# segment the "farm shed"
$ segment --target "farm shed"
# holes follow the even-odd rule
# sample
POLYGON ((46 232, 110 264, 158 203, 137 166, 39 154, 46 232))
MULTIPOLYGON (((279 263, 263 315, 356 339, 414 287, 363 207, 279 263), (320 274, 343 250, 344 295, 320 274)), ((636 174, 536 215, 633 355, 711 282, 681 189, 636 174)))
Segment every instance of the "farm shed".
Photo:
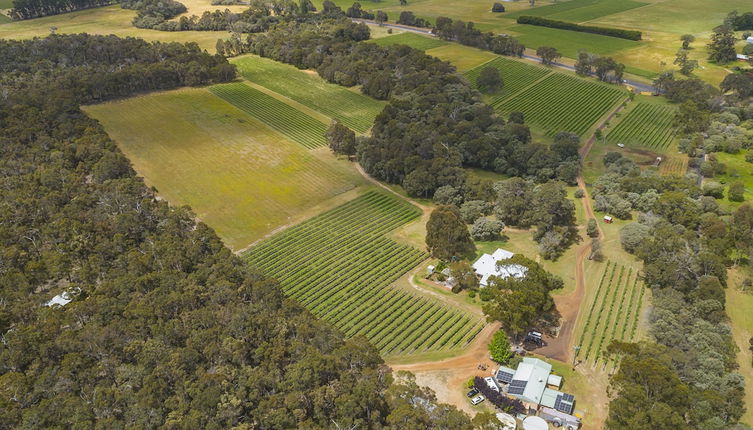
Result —
POLYGON ((516 370, 503 366, 498 369, 495 375, 496 380, 502 385, 503 390, 508 396, 519 399, 530 410, 536 410, 541 406, 548 407, 567 414, 571 414, 574 407, 574 396, 559 391, 550 387, 559 388, 563 382, 561 376, 552 374, 552 366, 544 361, 535 358, 525 357, 516 370))
POLYGON ((606 223, 610 223, 610 225, 613 221, 613 218, 610 216, 606 215, 603 217, 603 221, 606 223))
POLYGON ((497 264, 500 262, 511 258, 515 254, 503 249, 498 249, 492 254, 484 254, 473 264, 473 268, 480 279, 480 286, 488 286, 488 281, 491 276, 496 276, 502 278, 514 277, 519 278, 524 277, 527 271, 526 267, 516 264, 497 264))

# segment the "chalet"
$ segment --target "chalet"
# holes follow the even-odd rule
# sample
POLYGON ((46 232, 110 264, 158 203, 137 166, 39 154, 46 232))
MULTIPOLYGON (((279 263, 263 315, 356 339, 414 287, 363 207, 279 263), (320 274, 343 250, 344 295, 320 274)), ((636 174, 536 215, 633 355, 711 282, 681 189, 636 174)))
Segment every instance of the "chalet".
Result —
POLYGON ((504 261, 513 257, 513 253, 503 249, 498 249, 492 254, 483 254, 472 266, 480 280, 480 285, 483 287, 487 286, 490 277, 495 276, 504 279, 510 277, 520 278, 524 277, 527 271, 527 267, 517 264, 505 264, 504 261))

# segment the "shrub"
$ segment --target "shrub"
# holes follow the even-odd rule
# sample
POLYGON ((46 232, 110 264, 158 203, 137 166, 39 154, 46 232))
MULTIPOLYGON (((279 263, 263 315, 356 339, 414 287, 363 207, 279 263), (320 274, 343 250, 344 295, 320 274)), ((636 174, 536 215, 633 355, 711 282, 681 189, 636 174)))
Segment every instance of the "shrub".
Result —
POLYGON ((498 13, 505 12, 505 10, 504 5, 498 2, 493 3, 492 12, 498 13))
POLYGON ((587 227, 587 234, 589 237, 594 238, 598 236, 598 230, 597 221, 592 218, 588 220, 587 227))
POLYGON ((488 347, 492 360, 498 363, 503 364, 507 363, 513 355, 507 334, 503 331, 499 329, 494 335, 488 347))
POLYGON ((526 24, 554 28, 587 33, 597 34, 637 41, 641 40, 642 34, 640 31, 628 30, 604 27, 588 26, 563 21, 553 20, 541 17, 531 16, 520 16, 517 20, 517 24, 526 24))
POLYGON ((510 398, 499 392, 492 390, 481 377, 476 376, 474 380, 474 384, 475 388, 488 399, 490 403, 508 413, 516 414, 525 412, 526 408, 520 400, 510 398))
POLYGON ((651 229, 646 225, 638 223, 631 223, 624 226, 620 231, 620 238, 621 244, 624 250, 631 253, 635 253, 639 245, 649 236, 651 229))
POLYGON ((574 193, 574 197, 579 199, 584 197, 585 194, 583 190, 579 188, 574 193))
POLYGON ((728 195, 728 200, 735 202, 742 202, 744 199, 744 192, 745 190, 743 182, 734 182, 729 186, 728 195))

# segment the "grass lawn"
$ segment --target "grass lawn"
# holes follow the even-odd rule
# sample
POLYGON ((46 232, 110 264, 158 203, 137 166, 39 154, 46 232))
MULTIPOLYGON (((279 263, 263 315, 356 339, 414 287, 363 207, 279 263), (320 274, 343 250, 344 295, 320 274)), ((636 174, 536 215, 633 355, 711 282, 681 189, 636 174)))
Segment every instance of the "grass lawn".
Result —
POLYGON ((743 423, 753 426, 753 391, 753 357, 751 353, 749 341, 753 336, 753 295, 740 290, 740 285, 746 276, 739 267, 730 271, 729 285, 726 290, 726 310, 729 317, 732 329, 732 335, 739 349, 737 356, 739 367, 738 371, 744 376, 746 385, 744 402, 748 407, 741 420, 743 423))
POLYGON ((565 2, 549 5, 528 10, 524 10, 509 14, 507 17, 512 18, 516 18, 523 15, 547 17, 545 18, 578 23, 591 20, 647 5, 649 4, 631 0, 572 0, 565 2))
POLYGON ((238 66, 239 73, 248 80, 260 85, 289 98, 329 117, 337 119, 344 124, 358 132, 363 133, 370 129, 376 116, 383 109, 385 102, 377 100, 350 89, 324 81, 316 72, 300 70, 292 66, 256 56, 247 55, 232 59, 232 63, 238 66))
POLYGON ((550 46, 558 49, 561 54, 567 57, 576 58, 579 51, 583 48, 589 52, 604 56, 610 55, 622 50, 639 47, 642 42, 587 33, 522 24, 509 27, 509 31, 528 48, 535 49, 542 46, 550 46))
POLYGON ((236 250, 244 247, 280 226, 305 216, 318 205, 363 183, 362 178, 347 161, 334 159, 326 148, 310 152, 205 89, 182 89, 84 107, 85 111, 102 123, 108 133, 117 143, 149 185, 157 188, 159 195, 175 205, 189 205, 200 219, 216 230, 228 246, 236 250))
POLYGON ((8 9, 13 8, 13 0, 0 0, 0 9, 8 9))
POLYGON ((426 50, 440 47, 448 45, 450 43, 435 37, 424 36, 414 33, 405 32, 403 33, 390 35, 385 37, 375 39, 373 43, 382 46, 387 46, 400 44, 409 46, 421 50, 426 50))
POLYGON ((497 55, 489 51, 486 51, 471 47, 465 46, 456 43, 452 43, 444 46, 427 50, 426 53, 430 55, 449 62, 455 66, 461 73, 472 69, 497 57, 497 55))
MULTIPOLYGON (((745 151, 741 151, 737 154, 729 154, 720 152, 715 153, 719 162, 727 166, 726 174, 722 175, 718 175, 712 179, 728 185, 734 182, 740 181, 744 183, 745 187, 745 191, 744 196, 746 201, 753 200, 753 164, 745 161, 745 151)), ((729 202, 726 198, 725 193, 725 202, 736 206, 740 203, 729 202)))

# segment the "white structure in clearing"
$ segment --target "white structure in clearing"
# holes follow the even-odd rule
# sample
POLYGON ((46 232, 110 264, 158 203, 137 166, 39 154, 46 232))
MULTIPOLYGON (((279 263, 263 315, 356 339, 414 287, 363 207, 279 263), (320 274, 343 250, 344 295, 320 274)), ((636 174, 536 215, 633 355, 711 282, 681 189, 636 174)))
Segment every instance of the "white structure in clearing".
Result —
POLYGON ((753 44, 753 36, 751 36, 747 38, 746 41, 749 44, 753 44))
POLYGON ((498 249, 492 254, 483 254, 472 266, 476 273, 480 278, 480 285, 483 287, 487 286, 489 277, 496 276, 504 279, 510 277, 520 278, 524 277, 527 271, 527 267, 517 264, 512 264, 498 263, 511 258, 515 254, 503 249, 498 249))

